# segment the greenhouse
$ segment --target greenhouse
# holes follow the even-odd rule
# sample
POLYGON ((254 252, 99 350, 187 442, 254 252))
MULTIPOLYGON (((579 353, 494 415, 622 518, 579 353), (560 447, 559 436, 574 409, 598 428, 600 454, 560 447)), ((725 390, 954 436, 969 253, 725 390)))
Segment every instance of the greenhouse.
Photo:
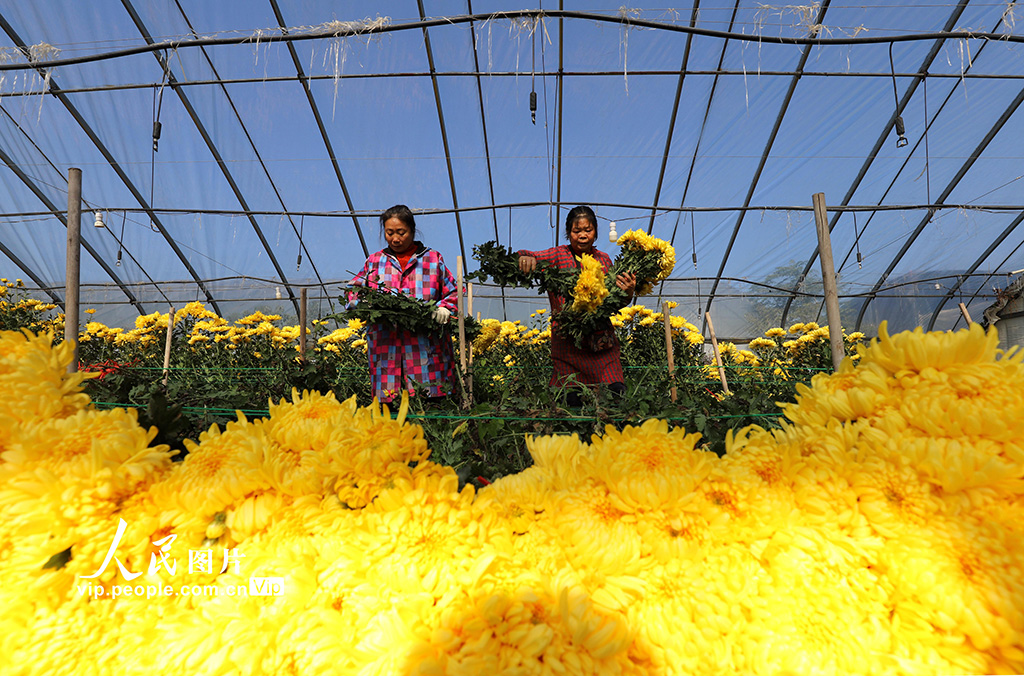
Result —
POLYGON ((0 6, 0 380, 9 396, 0 426, 0 673, 577 674, 810 673, 977 674, 1024 673, 1024 241, 1023 10, 1016 2, 786 4, 745 0, 652 7, 606 3, 408 2, 41 0, 0 6))

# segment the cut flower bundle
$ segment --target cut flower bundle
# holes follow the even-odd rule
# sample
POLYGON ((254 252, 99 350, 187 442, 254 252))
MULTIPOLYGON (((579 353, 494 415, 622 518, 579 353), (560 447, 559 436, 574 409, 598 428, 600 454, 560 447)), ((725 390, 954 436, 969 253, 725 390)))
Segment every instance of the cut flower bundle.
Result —
POLYGON ((995 334, 976 327, 956 333, 885 333, 832 375, 819 375, 784 412, 788 422, 774 432, 751 426, 729 440, 723 458, 699 449, 700 438, 655 420, 583 441, 574 436, 530 439, 535 466, 478 491, 460 488, 453 469, 432 463, 420 428, 383 410, 308 392, 273 405, 267 420, 239 420, 203 434, 180 463, 124 410, 96 411, 80 391, 82 376, 64 372, 72 350, 24 333, 0 332, 0 383, 9 395, 0 423, 0 665, 3 674, 58 673, 72 664, 83 673, 591 674, 796 673, 878 674, 1021 673, 1024 669, 1024 372, 1020 354, 999 356, 995 334), (265 578, 281 578, 284 593, 275 597, 240 593, 265 578), (177 592, 150 598, 123 589, 157 586, 177 592), (193 569, 192 552, 212 554, 213 570, 193 569))
POLYGON ((578 267, 573 270, 558 270, 542 263, 534 273, 522 273, 518 271, 516 254, 492 241, 474 248, 474 256, 480 264, 479 270, 471 276, 486 281, 490 276, 501 286, 534 286, 566 299, 563 308, 552 316, 553 328, 581 348, 589 335, 611 327, 610 318, 627 305, 632 297, 650 294, 655 284, 667 278, 675 267, 675 251, 669 243, 638 230, 623 233, 616 242, 622 247, 608 272, 604 274, 601 264, 592 256, 585 254, 577 257, 578 267), (636 276, 636 287, 633 294, 628 294, 616 285, 617 275, 631 273, 636 276))

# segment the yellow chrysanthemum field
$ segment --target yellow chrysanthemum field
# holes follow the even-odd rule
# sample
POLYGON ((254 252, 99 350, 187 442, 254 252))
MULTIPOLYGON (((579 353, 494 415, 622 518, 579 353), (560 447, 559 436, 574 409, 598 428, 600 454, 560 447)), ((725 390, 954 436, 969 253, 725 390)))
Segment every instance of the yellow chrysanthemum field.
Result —
POLYGON ((699 450, 699 437, 654 420, 584 442, 573 436, 529 439, 534 466, 478 491, 460 489, 454 470, 432 463, 421 429, 384 409, 307 392, 273 405, 267 420, 239 420, 203 434, 179 463, 128 410, 95 411, 80 390, 81 377, 64 373, 71 351, 25 333, 0 332, 0 379, 6 395, 0 430, 0 672, 7 674, 603 674, 987 674, 1024 672, 1024 368, 1020 354, 998 354, 995 335, 975 327, 955 333, 881 335, 833 375, 818 375, 785 410, 786 422, 775 432, 751 426, 729 440, 724 457, 699 450))

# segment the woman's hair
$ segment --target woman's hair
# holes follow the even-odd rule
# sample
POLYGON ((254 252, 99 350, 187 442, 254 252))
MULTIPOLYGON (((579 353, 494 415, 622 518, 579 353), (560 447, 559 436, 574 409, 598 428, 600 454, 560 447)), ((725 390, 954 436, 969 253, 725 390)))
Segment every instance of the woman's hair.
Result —
POLYGON ((380 224, 381 232, 384 232, 386 222, 392 218, 397 218, 408 227, 414 239, 416 233, 415 222, 413 213, 410 208, 403 204, 399 204, 392 207, 383 212, 380 217, 380 224))
POLYGON ((568 212, 565 223, 566 236, 569 236, 576 222, 583 220, 587 220, 594 226, 596 235, 597 223, 597 218, 595 213, 589 206, 576 206, 568 212))

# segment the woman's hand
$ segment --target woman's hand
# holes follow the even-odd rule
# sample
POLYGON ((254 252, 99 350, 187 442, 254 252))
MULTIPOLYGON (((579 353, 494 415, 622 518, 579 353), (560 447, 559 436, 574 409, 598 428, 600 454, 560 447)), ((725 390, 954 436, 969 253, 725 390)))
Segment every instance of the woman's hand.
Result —
POLYGON ((518 262, 519 268, 524 274, 528 274, 534 271, 537 266, 537 261, 535 257, 522 255, 524 256, 519 256, 518 262))
POLYGON ((628 294, 632 295, 636 286, 636 278, 635 274, 631 272, 617 274, 616 281, 616 286, 628 294))

